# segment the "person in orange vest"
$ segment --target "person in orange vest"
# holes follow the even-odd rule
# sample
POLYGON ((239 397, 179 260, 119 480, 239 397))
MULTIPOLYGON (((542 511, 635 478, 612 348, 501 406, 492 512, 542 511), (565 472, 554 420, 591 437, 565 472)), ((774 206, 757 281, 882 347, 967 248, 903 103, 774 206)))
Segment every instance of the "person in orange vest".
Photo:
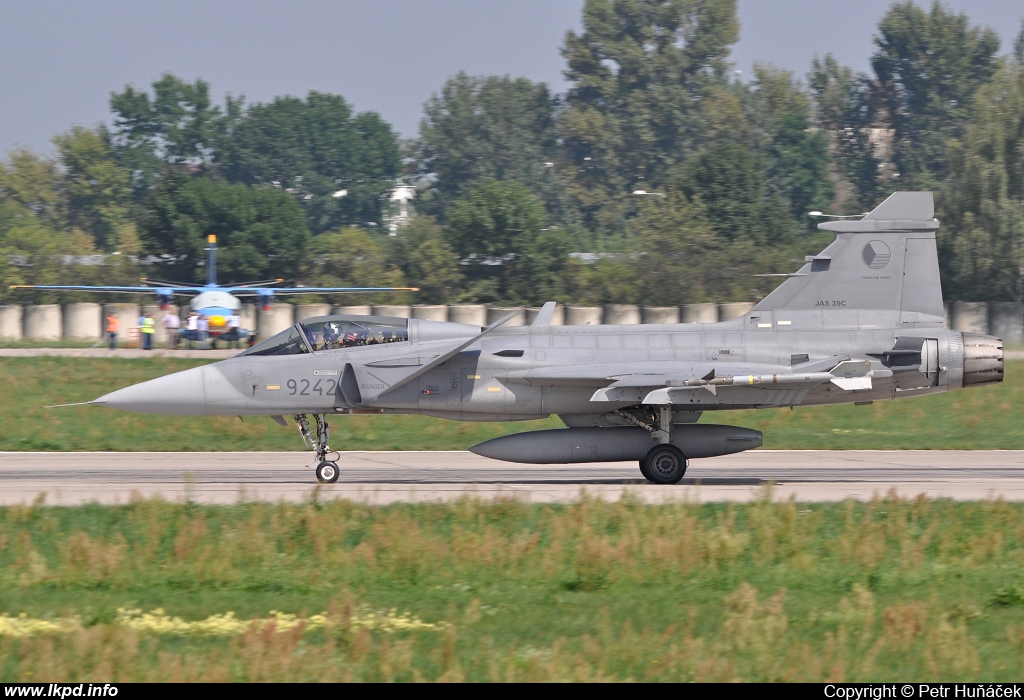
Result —
POLYGON ((111 312, 106 319, 106 330, 109 340, 109 350, 115 350, 116 348, 118 331, 119 331, 119 321, 116 312, 111 312))
POLYGON ((151 350, 155 331, 155 322, 150 313, 145 313, 142 318, 140 330, 142 337, 142 350, 151 350))

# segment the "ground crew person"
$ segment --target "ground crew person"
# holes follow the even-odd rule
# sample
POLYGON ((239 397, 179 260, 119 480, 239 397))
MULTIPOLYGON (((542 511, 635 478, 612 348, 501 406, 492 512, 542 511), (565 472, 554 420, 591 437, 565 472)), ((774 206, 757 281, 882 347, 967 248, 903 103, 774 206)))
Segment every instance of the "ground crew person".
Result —
POLYGON ((179 337, 179 333, 181 325, 181 321, 175 310, 171 309, 165 316, 163 321, 168 337, 168 347, 174 350, 178 349, 179 337))
POLYGON ((111 312, 106 319, 106 330, 109 340, 109 350, 116 350, 117 337, 119 329, 119 321, 116 312, 111 312))
POLYGON ((240 328, 240 323, 241 321, 239 311, 235 308, 227 320, 227 324, 229 329, 227 335, 229 339, 229 347, 238 347, 240 328))
POLYGON ((140 329, 142 336, 142 350, 151 350, 153 338, 155 331, 155 322, 150 313, 146 313, 143 317, 140 329))
POLYGON ((207 340, 209 337, 209 317, 203 314, 199 314, 197 322, 197 334, 200 349, 207 349, 207 340))

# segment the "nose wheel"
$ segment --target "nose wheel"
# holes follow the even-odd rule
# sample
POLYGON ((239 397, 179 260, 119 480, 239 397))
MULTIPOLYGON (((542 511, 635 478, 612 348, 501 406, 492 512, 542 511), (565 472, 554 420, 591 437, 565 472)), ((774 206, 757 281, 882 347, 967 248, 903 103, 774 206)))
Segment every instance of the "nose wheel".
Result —
POLYGON ((316 468, 316 474, 317 480, 321 483, 334 483, 338 480, 340 473, 337 463, 332 461, 322 461, 316 468))
POLYGON ((337 452, 332 450, 328 444, 329 436, 329 426, 322 414, 313 414, 316 436, 311 434, 306 414, 296 414, 294 419, 304 443, 314 450, 315 455, 313 461, 305 466, 311 467, 316 463, 316 478, 321 483, 334 483, 339 479, 340 471, 336 460, 341 455, 337 452), (328 460, 328 455, 332 456, 328 460))

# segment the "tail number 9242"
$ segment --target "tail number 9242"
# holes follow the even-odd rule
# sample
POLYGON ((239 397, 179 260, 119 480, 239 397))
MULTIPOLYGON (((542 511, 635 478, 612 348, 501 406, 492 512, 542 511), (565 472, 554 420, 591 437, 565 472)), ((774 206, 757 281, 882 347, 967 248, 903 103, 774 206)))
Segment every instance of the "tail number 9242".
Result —
POLYGON ((287 381, 286 385, 290 395, 296 395, 309 396, 314 394, 322 396, 325 395, 331 395, 336 391, 337 383, 335 379, 316 379, 314 383, 306 379, 297 380, 291 379, 287 381))

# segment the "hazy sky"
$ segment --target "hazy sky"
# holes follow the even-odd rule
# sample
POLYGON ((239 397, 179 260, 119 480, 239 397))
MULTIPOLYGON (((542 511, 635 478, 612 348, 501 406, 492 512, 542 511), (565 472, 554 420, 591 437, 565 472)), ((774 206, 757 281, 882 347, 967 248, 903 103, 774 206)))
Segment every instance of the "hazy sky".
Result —
MULTIPOLYGON (((145 89, 165 71, 190 81, 199 76, 209 82, 218 104, 226 92, 245 95, 248 101, 266 101, 283 94, 303 96, 310 90, 341 94, 360 111, 376 110, 406 138, 416 135, 424 101, 459 69, 472 74, 510 74, 548 83, 558 93, 565 89, 559 48, 567 29, 579 30, 582 0, 374 0, 159 0, 90 0, 86 2, 39 0, 3 0, 0 16, 0 155, 20 145, 49 152, 51 137, 75 124, 91 125, 109 119, 109 95, 129 84, 145 89)), ((753 60, 768 61, 804 76, 814 54, 834 53, 840 61, 866 72, 875 26, 892 0, 739 0, 741 37, 732 54, 737 67, 748 78, 753 60)), ((973 23, 990 25, 1000 33, 1005 53, 1020 29, 1024 6, 1011 0, 951 0, 948 6, 967 12, 973 23)))

